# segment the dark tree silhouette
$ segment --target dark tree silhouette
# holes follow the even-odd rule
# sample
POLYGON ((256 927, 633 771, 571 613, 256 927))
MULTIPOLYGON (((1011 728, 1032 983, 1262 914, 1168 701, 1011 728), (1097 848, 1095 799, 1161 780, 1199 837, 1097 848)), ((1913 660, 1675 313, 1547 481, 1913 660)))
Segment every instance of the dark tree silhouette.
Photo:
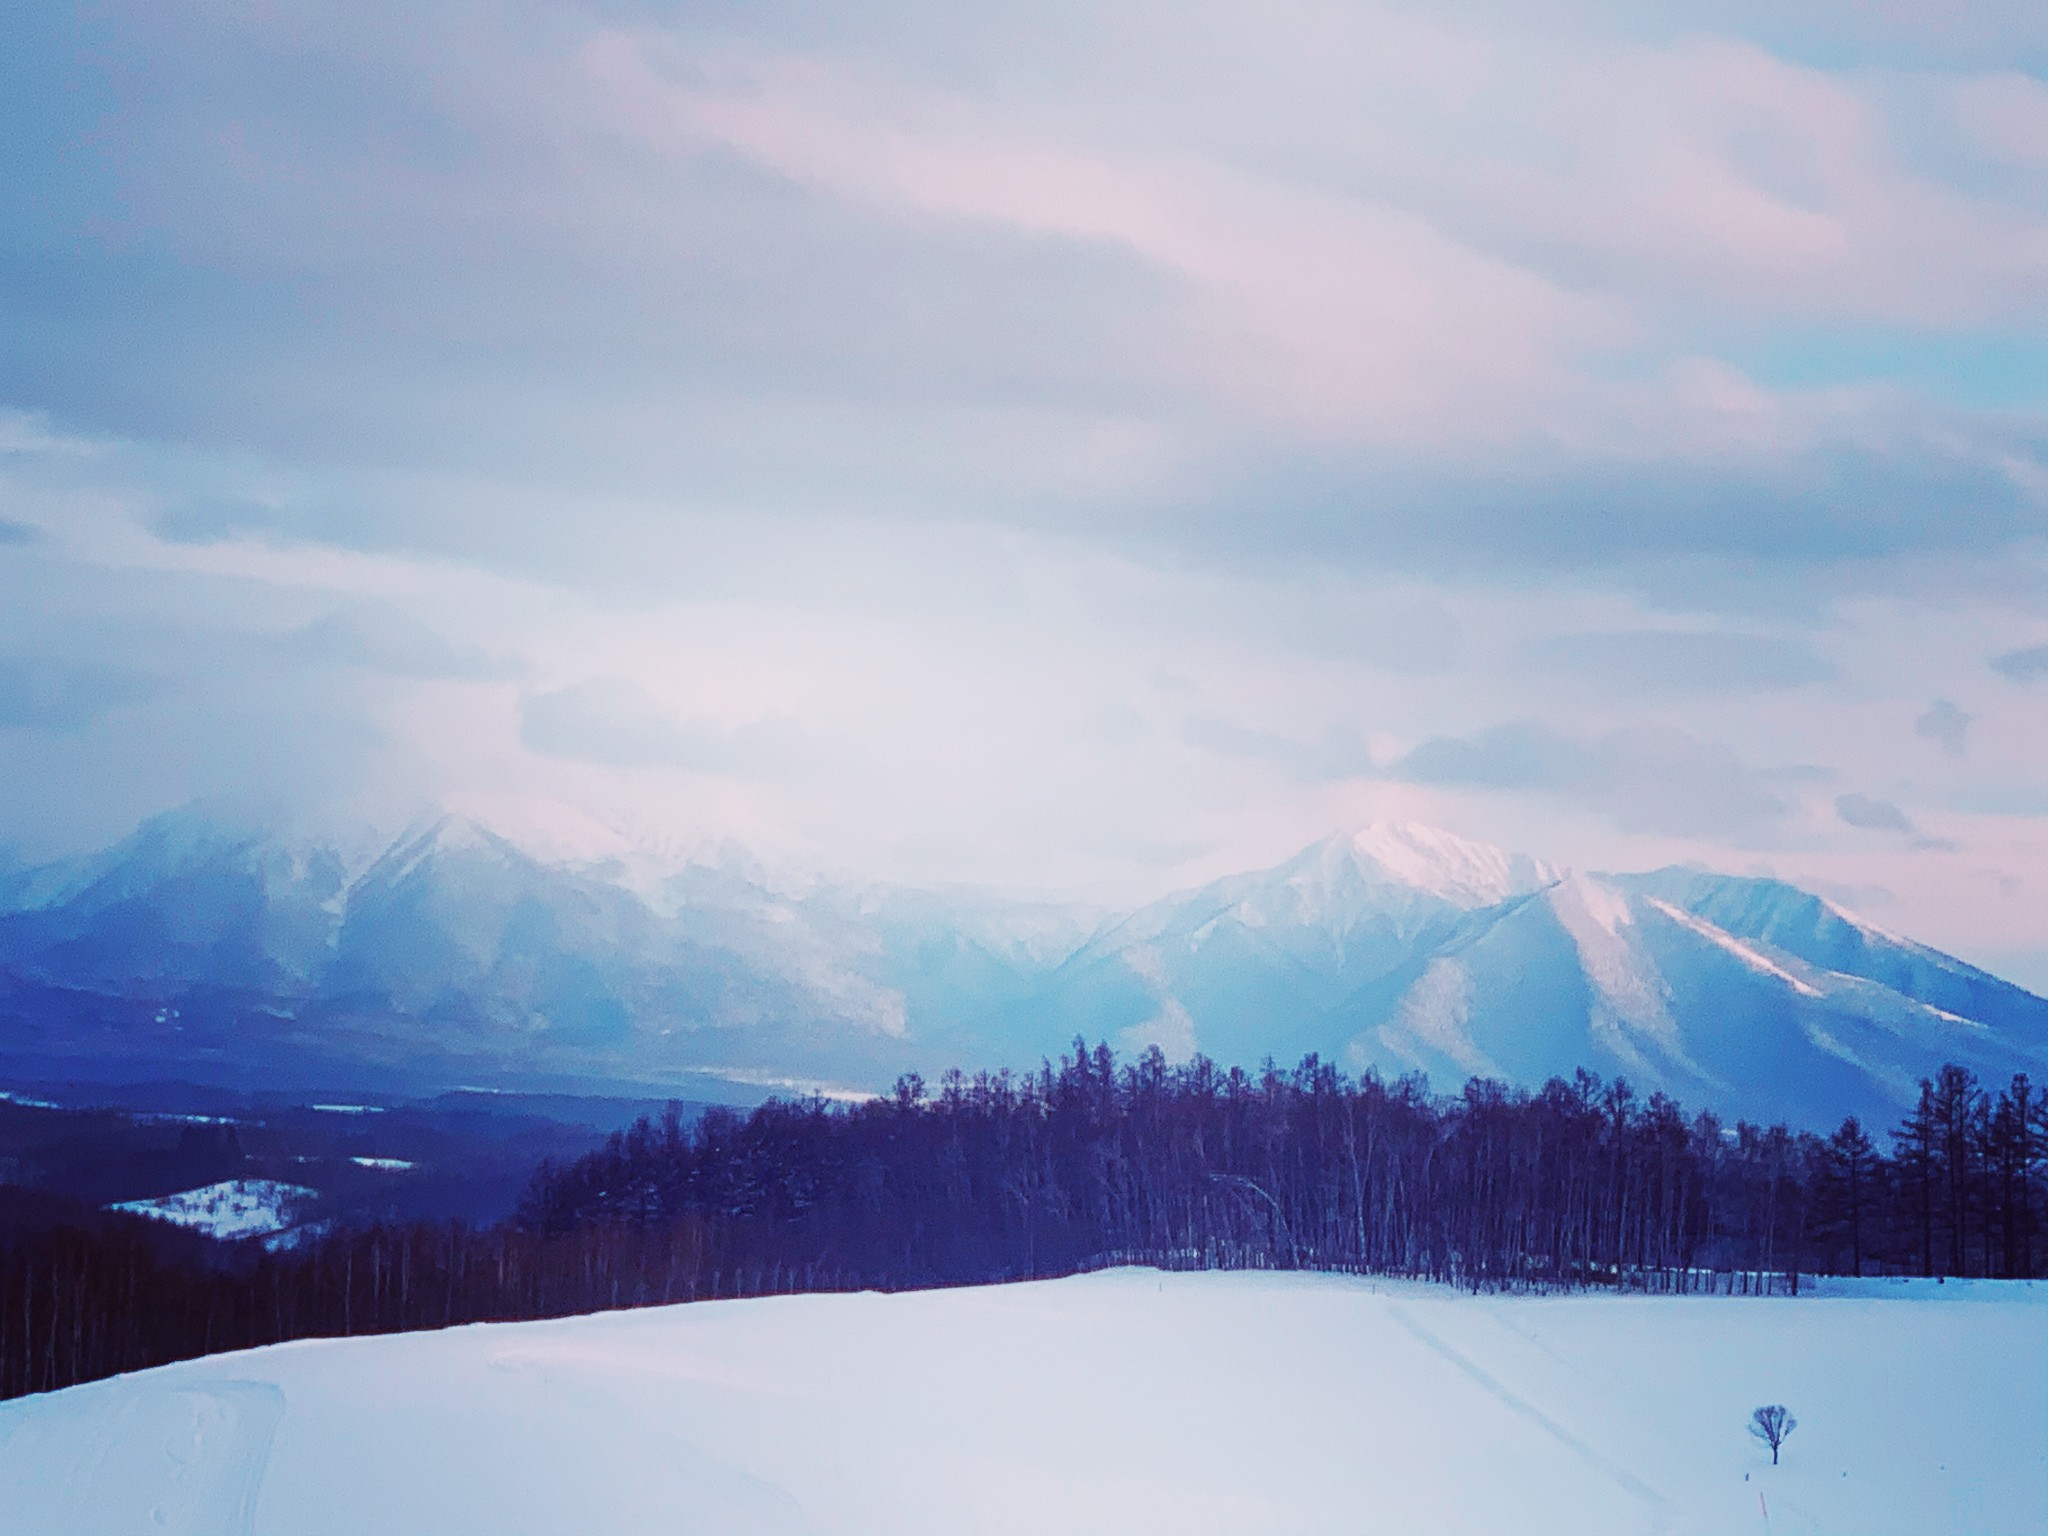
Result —
POLYGON ((1077 1041, 1073 1052, 1028 1074, 947 1072, 934 1086, 907 1075, 890 1095, 850 1106, 810 1100, 640 1122, 574 1162, 539 1169, 518 1219, 484 1231, 453 1224, 340 1230, 286 1253, 212 1242, 103 1212, 0 1201, 0 1397, 40 1391, 196 1355, 310 1336, 387 1332, 790 1291, 908 1288, 1051 1277, 1121 1263, 1176 1269, 1302 1269, 1411 1276, 1483 1289, 1598 1287, 1672 1293, 1798 1294, 1800 1271, 2028 1276, 2036 1271, 2035 1223, 2048 1204, 2043 1094, 2019 1079, 1992 1104, 1966 1071, 1943 1071, 1881 1154, 1851 1121, 1830 1139, 1699 1114, 1583 1071, 1533 1092, 1483 1078, 1446 1097, 1418 1077, 1351 1079, 1318 1057, 1252 1072, 1200 1058, 1175 1068, 1154 1048, 1128 1064, 1077 1041))
POLYGON ((1899 1176, 1909 1190, 1909 1202, 1918 1238, 1921 1276, 1935 1275, 1934 1223, 1937 1158, 1938 1118, 1932 1081, 1921 1080, 1917 1104, 1893 1132, 1899 1176))
POLYGON ((1859 1278, 1863 1272, 1864 1243, 1876 1166, 1876 1148, 1856 1117, 1851 1114, 1820 1149, 1817 1188, 1825 1232, 1847 1246, 1850 1274, 1859 1278))
POLYGON ((1755 1408, 1749 1427, 1750 1433, 1770 1446, 1774 1466, 1778 1464, 1780 1449, 1785 1439, 1797 1428, 1798 1422, 1784 1405, 1771 1405, 1755 1408))
POLYGON ((2033 1236, 2036 1221, 2034 1187, 2043 1155, 2043 1131, 2048 1128, 2043 1102, 2027 1075, 2021 1072, 1999 1096, 1989 1123, 1987 1157, 1995 1183, 1993 1202, 1999 1214, 2000 1266, 2007 1275, 2033 1273, 2033 1236))

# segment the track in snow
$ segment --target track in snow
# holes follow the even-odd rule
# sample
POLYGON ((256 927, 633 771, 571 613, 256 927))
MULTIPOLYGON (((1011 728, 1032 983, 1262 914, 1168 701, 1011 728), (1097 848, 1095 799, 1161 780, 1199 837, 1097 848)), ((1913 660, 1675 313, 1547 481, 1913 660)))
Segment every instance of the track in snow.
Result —
POLYGON ((1574 1455, 1612 1481, 1623 1492, 1641 1501, 1650 1512, 1646 1529, 1659 1535, 1671 1526, 1671 1501, 1628 1469, 1617 1464, 1569 1428, 1498 1381, 1495 1377, 1413 1318, 1408 1308, 1397 1304, 1386 1309, 1393 1320, 1489 1393, 1495 1400, 1549 1434, 1574 1455))

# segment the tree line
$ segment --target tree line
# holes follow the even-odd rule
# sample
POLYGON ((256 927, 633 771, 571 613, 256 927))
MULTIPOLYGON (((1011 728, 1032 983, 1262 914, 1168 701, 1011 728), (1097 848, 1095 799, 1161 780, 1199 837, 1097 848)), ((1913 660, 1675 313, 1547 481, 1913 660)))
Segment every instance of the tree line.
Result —
POLYGON ((2048 1259, 2038 1228, 2048 1205, 2048 1101, 2024 1076, 1990 1090, 1957 1066, 1930 1078, 1883 1148, 1853 1117, 1828 1137, 1722 1119, 1584 1072, 1531 1092, 1482 1078, 1440 1097, 1420 1077, 1352 1079, 1313 1055, 1291 1070, 1168 1064, 1155 1048, 1128 1062, 1081 1044, 1033 1073, 948 1073, 934 1089, 912 1074, 889 1096, 849 1106, 813 1099, 640 1122, 585 1158, 540 1168, 517 1219, 484 1230, 451 1224, 345 1230, 278 1254, 243 1245, 202 1256, 131 1221, 58 1222, 0 1231, 0 1395, 18 1395, 194 1355, 308 1336, 365 1334, 783 1291, 906 1288, 1049 1277, 1122 1262, 1177 1268, 1300 1268, 1427 1278, 1479 1288, 1590 1287, 1792 1293, 1811 1274, 2032 1277, 2048 1259))

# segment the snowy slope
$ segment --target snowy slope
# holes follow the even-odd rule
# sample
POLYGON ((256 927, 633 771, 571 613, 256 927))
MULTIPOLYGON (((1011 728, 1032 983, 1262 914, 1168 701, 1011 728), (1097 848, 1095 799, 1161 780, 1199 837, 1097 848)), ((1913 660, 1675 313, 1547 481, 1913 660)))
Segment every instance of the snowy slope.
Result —
POLYGON ((1275 868, 1239 874, 1155 903, 1106 928, 1068 960, 1022 1011, 1037 1027, 1041 1048, 1056 1048, 1077 1032, 1133 1048, 1155 1043, 1177 1058, 1199 1049, 1221 1060, 1253 1064, 1268 1054, 1290 1063, 1306 1051, 1331 1049, 1322 1017, 1348 992, 1453 935, 1470 913, 1539 889, 1557 876, 1540 862, 1432 828, 1405 824, 1377 824, 1324 839, 1275 868))
POLYGON ((647 909, 629 893, 542 864, 516 846, 473 822, 447 817, 404 835, 350 887, 332 961, 321 978, 321 996, 331 1003, 361 1010, 450 1020, 495 1021, 523 1031, 548 1031, 586 1038, 617 1038, 629 1027, 627 990, 642 977, 659 976, 667 959, 665 937, 647 909))
POLYGON ((1314 1050, 1355 1071, 1426 1072, 1442 1087, 1479 1073, 1534 1086, 1582 1067, 1730 1115, 1826 1127, 1853 1111, 1880 1127, 1894 1122, 1923 1077, 1954 1060, 1999 1083, 2016 1071, 2048 1072, 2048 1002, 1953 959, 1890 934, 1788 884, 1674 869, 1643 875, 1563 875, 1535 862, 1419 827, 1379 827, 1316 844, 1288 863, 1161 901, 1102 931, 1017 1010, 1009 1038, 1054 1051, 1076 1035, 1251 1065, 1269 1054, 1285 1066, 1314 1050))
POLYGON ((1236 875, 1147 906, 1106 930, 1075 958, 1082 960, 1143 945, 1201 946, 1222 927, 1265 934, 1275 947, 1315 963, 1372 965, 1381 954, 1403 950, 1451 916, 1490 906, 1539 889, 1557 878, 1557 872, 1534 860, 1429 827, 1381 823, 1321 840, 1275 868, 1236 875))
POLYGON ((54 980, 71 984, 125 986, 142 977, 160 989, 179 983, 258 989, 289 996, 305 991, 326 964, 350 871, 346 857, 328 844, 284 838, 188 809, 153 818, 120 844, 91 857, 24 871, 0 881, 0 959, 10 959, 54 980))
POLYGON ((1819 1126, 1854 1111, 1876 1126, 1891 1124, 1915 1094, 1917 1081, 1950 1060, 1968 1065, 1990 1082, 2048 1065, 2048 1003, 1935 953, 1859 928, 1857 944, 1813 945, 1811 927, 1773 921, 1772 912, 1818 899, 1779 885, 1776 910, 1758 900, 1757 882, 1667 871, 1650 877, 1572 876, 1530 897, 1477 914, 1455 937, 1354 994, 1339 1011, 1349 1064, 1392 1072, 1421 1069, 1446 1082, 1479 1073, 1532 1083, 1583 1067, 1729 1114, 1819 1126), (1960 1015, 1915 993, 1929 994, 1977 1010, 1960 1015), (1734 931, 1702 913, 1730 917, 1734 931), (1806 958, 1818 952, 1842 970, 1806 958))
POLYGON ((568 1536, 572 1533, 1106 1536, 1427 1532, 1434 1536, 1715 1536, 1774 1531, 1816 1536, 2037 1536, 2048 1517, 2048 1289, 1852 1286, 1847 1296, 1792 1299, 1488 1298, 1336 1277, 1119 1272, 1063 1281, 913 1294, 774 1298, 370 1340, 312 1342, 200 1361, 0 1406, 0 1522, 45 1536, 189 1533, 568 1536), (1800 1419, 1779 1468, 1743 1430, 1752 1407, 1783 1401, 1800 1419))
POLYGON ((0 887, 0 983, 40 988, 14 1007, 56 1016, 36 1041, 61 1075, 130 1052, 132 1074, 244 1075, 304 1050, 311 1082, 359 1064, 431 1087, 512 1073, 577 1078, 660 1080, 694 1068, 751 1068, 768 1079, 858 1075, 886 1082, 903 1065, 871 1048, 903 1034, 902 995, 873 977, 876 936, 828 911, 707 870, 690 870, 652 891, 633 890, 610 869, 551 863, 477 823, 449 816, 414 826, 377 856, 349 865, 190 811, 157 818, 124 843, 90 859, 19 873, 0 887), (74 1001, 78 992, 135 1004, 110 1020, 74 1001), (82 1067, 63 1059, 67 1029, 81 1040, 82 1067), (90 1033, 69 1020, 83 1012, 100 1028, 90 1033))
POLYGON ((1609 877, 1624 888, 1684 909, 1730 934, 1797 958, 1820 970, 1865 979, 1896 993, 1973 1021, 2028 1020, 2048 1036, 2048 1002, 1977 968, 1877 926, 1826 899, 1774 880, 1724 876, 1691 869, 1667 869, 1645 875, 1609 877))

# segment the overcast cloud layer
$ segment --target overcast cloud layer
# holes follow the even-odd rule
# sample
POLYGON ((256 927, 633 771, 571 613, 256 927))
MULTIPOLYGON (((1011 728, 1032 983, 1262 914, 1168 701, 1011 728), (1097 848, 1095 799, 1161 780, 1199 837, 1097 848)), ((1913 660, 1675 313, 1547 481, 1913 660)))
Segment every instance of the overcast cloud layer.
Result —
POLYGON ((1791 876, 1914 935, 2048 986, 2048 11, 2034 4, 1564 5, 1096 4, 990 12, 936 4, 153 4, 42 7, 10 22, 0 84, 0 836, 23 859, 99 842, 165 805, 218 795, 391 820, 444 803, 576 849, 739 842, 792 865, 1126 896, 1278 855, 1340 823, 1414 815, 1585 868, 1688 860, 1791 876))

